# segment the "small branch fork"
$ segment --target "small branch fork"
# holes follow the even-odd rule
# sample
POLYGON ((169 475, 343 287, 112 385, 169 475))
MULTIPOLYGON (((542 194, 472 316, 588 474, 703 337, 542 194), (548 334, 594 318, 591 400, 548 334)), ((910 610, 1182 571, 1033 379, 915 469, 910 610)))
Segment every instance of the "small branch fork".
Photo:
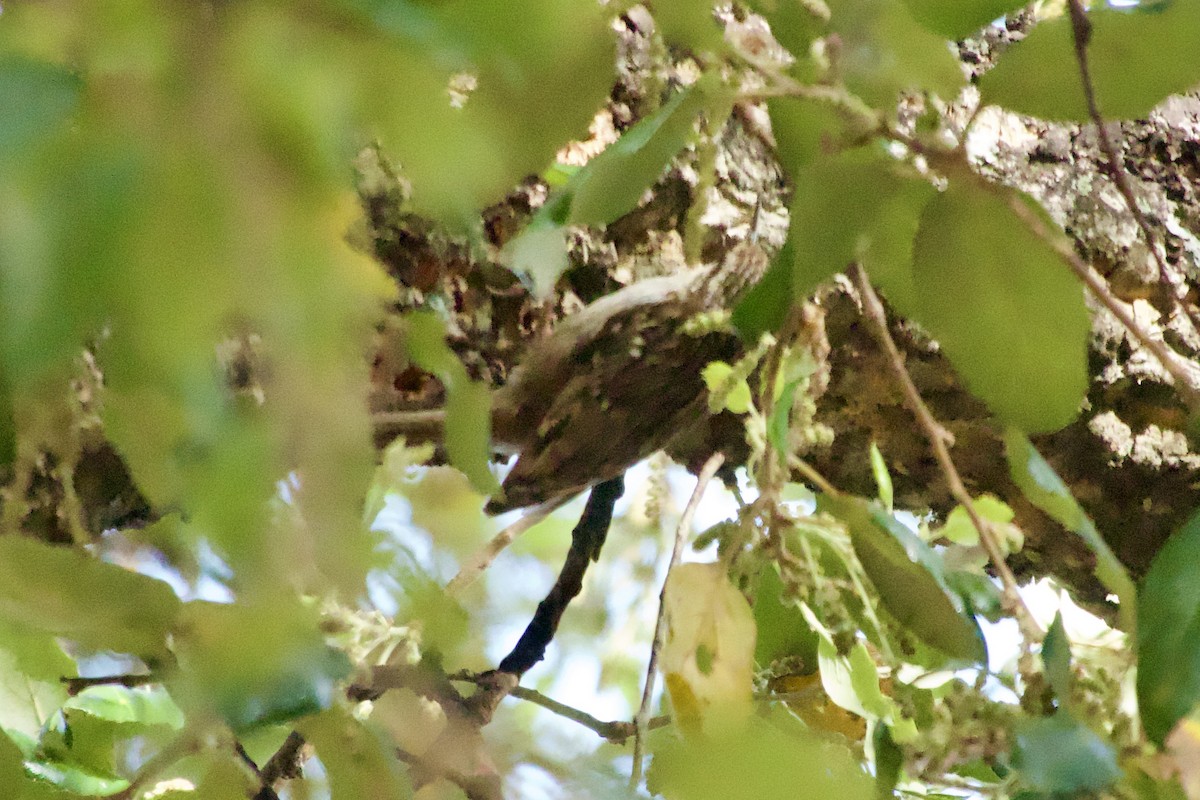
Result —
POLYGON ((644 756, 644 735, 651 727, 650 708, 655 682, 658 658, 666 636, 664 616, 666 587, 674 568, 681 560, 684 544, 690 531, 696 510, 707 486, 724 462, 724 455, 718 452, 711 455, 699 473, 696 486, 679 520, 667 572, 659 598, 659 608, 641 703, 635 718, 633 765, 631 771, 630 786, 635 789, 641 780, 644 756))
POLYGON ((1003 553, 994 531, 979 513, 954 464, 949 452, 949 445, 953 443, 953 437, 933 416, 921 397, 904 364, 904 360, 889 331, 883 306, 874 290, 864 269, 857 264, 852 267, 851 273, 861 295, 865 315, 870 323, 877 340, 887 354, 889 363, 903 393, 906 403, 929 442, 952 495, 968 514, 980 537, 980 542, 992 563, 1002 583, 1005 604, 1015 615, 1028 641, 1040 641, 1043 633, 1018 591, 1015 577, 1005 561, 1003 553))

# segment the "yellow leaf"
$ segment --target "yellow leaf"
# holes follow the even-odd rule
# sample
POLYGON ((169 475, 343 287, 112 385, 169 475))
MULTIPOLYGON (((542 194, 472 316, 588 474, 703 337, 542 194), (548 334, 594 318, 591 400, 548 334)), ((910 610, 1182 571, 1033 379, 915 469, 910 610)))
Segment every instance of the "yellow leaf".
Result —
POLYGON ((662 670, 678 723, 685 734, 712 733, 728 725, 737 725, 748 719, 752 711, 752 681, 756 627, 751 609, 745 598, 729 581, 720 564, 683 564, 673 570, 667 584, 664 600, 667 631, 661 658, 662 670))

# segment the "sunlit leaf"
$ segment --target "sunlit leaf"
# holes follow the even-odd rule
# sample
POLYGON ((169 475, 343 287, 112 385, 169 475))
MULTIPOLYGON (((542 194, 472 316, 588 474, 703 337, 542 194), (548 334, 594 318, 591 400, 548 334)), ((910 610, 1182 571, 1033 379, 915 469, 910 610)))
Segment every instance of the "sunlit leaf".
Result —
POLYGON ((1161 745, 1178 720, 1190 713, 1200 702, 1200 582, 1195 580, 1195 565, 1200 562, 1200 515, 1196 515, 1168 539, 1153 560, 1144 580, 1139 597, 1137 621, 1137 646, 1138 654, 1137 687, 1138 704, 1146 734, 1154 742, 1161 745))
POLYGON ((1057 713, 1054 717, 1023 720, 1017 725, 1013 750, 1013 762, 1023 783, 1036 791, 1051 794, 1069 794, 1085 791, 1098 791, 1108 786, 1120 777, 1121 771, 1116 762, 1116 754, 1111 746, 1090 729, 1065 713, 1057 713))
POLYGON ((1104 587, 1118 597, 1121 625, 1126 632, 1132 634, 1139 618, 1137 610, 1138 598, 1135 587, 1124 566, 1109 547, 1062 480, 1021 431, 1011 426, 1005 431, 1005 445, 1011 478, 1029 501, 1069 530, 1080 536, 1096 558, 1095 575, 1104 587))
POLYGON ((63 707, 80 711, 94 717, 112 722, 150 726, 160 725, 178 729, 183 725, 183 714, 163 687, 128 687, 116 685, 102 685, 88 688, 68 701, 63 707))
MULTIPOLYGON (((1186 0, 1169 0, 1165 2, 1144 2, 1119 8, 1106 3, 1094 5, 1087 15, 1092 31, 1088 47, 1089 69, 1101 113, 1108 119, 1139 119, 1168 95, 1185 91, 1200 81, 1200 67, 1193 56, 1196 41, 1200 39, 1200 4, 1186 0)), ((979 81, 983 102, 1001 105, 1018 112, 1046 118, 1085 121, 1090 120, 1075 54, 1071 20, 1066 12, 1058 18, 1042 21, 1021 41, 1013 45, 979 81)))
POLYGON ((540 216, 533 219, 521 233, 507 243, 501 255, 504 265, 519 275, 527 276, 537 297, 545 298, 553 289, 556 281, 568 265, 566 231, 562 226, 540 216))
POLYGON ((147 658, 162 657, 166 652, 166 635, 175 621, 180 605, 176 596, 166 583, 100 561, 79 551, 48 545, 25 537, 0 536, 0 618, 22 625, 35 625, 41 630, 75 640, 89 647, 137 654, 147 658))
POLYGON ((933 32, 951 39, 957 40, 978 32, 985 26, 1005 14, 1023 8, 1024 4, 1011 0, 904 0, 913 18, 933 32))
POLYGON ((750 715, 756 631, 753 614, 742 594, 730 583, 722 564, 686 563, 672 569, 664 594, 664 617, 667 631, 660 659, 660 665, 678 724, 687 735, 713 731, 745 720, 750 715))
MULTIPOLYGON (((967 546, 979 545, 979 532, 965 507, 955 506, 947 516, 946 521, 939 531, 941 536, 956 544, 967 546)), ((997 527, 1010 523, 1014 517, 1014 513, 1008 505, 993 495, 987 494, 974 499, 972 506, 976 513, 987 522, 997 523, 997 527)))
POLYGON ((856 554, 879 594, 883 605, 893 617, 929 645, 956 659, 980 663, 987 656, 977 624, 956 609, 939 577, 940 571, 936 556, 930 548, 880 508, 854 497, 821 495, 818 499, 818 508, 832 514, 848 526, 856 554))
POLYGON ((766 798, 801 796, 814 798, 835 797, 845 800, 866 800, 873 797, 871 781, 847 750, 819 739, 793 725, 776 725, 772 721, 755 718, 744 728, 734 727, 707 737, 692 737, 681 741, 663 736, 652 750, 654 758, 648 777, 649 789, 671 800, 716 800, 735 797, 766 798))
POLYGON ((75 666, 50 635, 24 631, 7 624, 0 624, 0 729, 35 738, 47 720, 68 698, 62 678, 75 676, 75 666))
POLYGON ((372 728, 339 708, 334 708, 302 720, 297 727, 306 740, 312 744, 328 775, 332 800, 358 800, 362 798, 376 798, 380 800, 401 800, 412 796, 411 786, 393 752, 394 746, 372 728))
POLYGON ((707 76, 675 94, 658 110, 629 129, 619 139, 590 161, 570 180, 567 190, 572 194, 570 221, 579 224, 607 224, 635 208, 643 193, 659 178, 669 162, 692 138, 695 119, 702 110, 724 107, 728 100, 728 92, 714 76, 707 76))
POLYGON ((1031 432, 1056 430, 1077 416, 1088 382, 1086 355, 1090 323, 1081 286, 1047 243, 1032 233, 1015 215, 1000 195, 982 189, 954 184, 926 205, 915 242, 913 275, 916 291, 916 318, 937 339, 970 390, 983 399, 1001 417, 1031 432))

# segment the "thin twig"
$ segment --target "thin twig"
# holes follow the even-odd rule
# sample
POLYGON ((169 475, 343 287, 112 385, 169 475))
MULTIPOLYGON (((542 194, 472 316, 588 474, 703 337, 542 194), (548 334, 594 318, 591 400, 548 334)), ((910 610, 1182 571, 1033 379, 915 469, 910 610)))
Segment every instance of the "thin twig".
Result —
POLYGON ((1189 310, 1183 296, 1187 289, 1174 279, 1158 246, 1158 239, 1146 216, 1137 203, 1127 171, 1123 168, 1099 106, 1090 72, 1088 49, 1092 31, 1091 23, 1080 0, 1069 0, 1068 5, 1071 18, 1075 53, 1085 100, 1091 120, 1096 127, 1100 148, 1106 160, 1109 177, 1113 180, 1129 211, 1139 227, 1158 268, 1161 282, 1173 293, 1173 299, 1187 314, 1189 310))
POLYGON ((851 270, 861 295, 865 315, 870 322, 877 339, 887 354, 889 363, 902 389, 906 402, 929 441, 953 497, 966 511, 979 534, 980 542, 991 561, 1002 583, 1005 604, 1015 615, 1028 641, 1038 641, 1044 635, 1019 592, 1015 577, 1005 561, 1002 549, 994 531, 980 515, 953 462, 948 449, 952 436, 934 417, 924 402, 905 366, 903 358, 890 333, 882 304, 874 290, 864 269, 856 264, 851 270))
POLYGON ((146 674, 126 674, 92 677, 63 677, 59 679, 66 687, 69 695, 74 696, 90 687, 104 685, 117 685, 132 688, 161 682, 161 678, 151 673, 146 674))
POLYGON ((274 796, 274 786, 279 780, 297 777, 300 773, 299 766, 302 761, 302 751, 306 742, 302 735, 292 730, 277 750, 260 770, 260 776, 262 783, 262 791, 256 796, 254 800, 265 800, 269 797, 274 796))
POLYGON ((541 521, 571 498, 561 498, 532 508, 519 518, 496 535, 483 547, 466 560, 457 574, 448 583, 445 588, 448 595, 456 596, 476 580, 490 565, 495 558, 518 537, 541 521))
POLYGON ((141 766, 126 788, 120 792, 111 796, 111 800, 132 800, 159 774, 178 761, 201 750, 206 728, 194 725, 185 728, 161 750, 145 762, 141 766))
POLYGON ((1051 233, 1037 214, 1024 204, 1016 193, 1011 193, 1008 198, 1009 206, 1034 234, 1051 245, 1058 255, 1076 274, 1092 294, 1138 341, 1143 347, 1156 357, 1172 378, 1186 405, 1195 413, 1200 413, 1200 375, 1193 370, 1189 361, 1169 347, 1161 338, 1156 338, 1135 319, 1125 304, 1112 293, 1105 280, 1094 271, 1070 246, 1062 237, 1051 233))
POLYGON ((659 608, 640 707, 635 717, 633 764, 629 786, 636 788, 641 779, 644 753, 644 738, 649 726, 651 701, 654 690, 658 658, 665 638, 665 591, 673 570, 682 557, 683 547, 689 533, 696 510, 708 484, 724 462, 724 455, 718 452, 710 456, 699 473, 695 488, 680 518, 663 586, 659 596, 659 608))
MULTIPOLYGON (((518 687, 511 692, 513 697, 533 703, 593 731, 611 743, 621 745, 630 737, 636 735, 636 721, 604 721, 582 711, 554 700, 534 690, 523 687, 518 687)), ((671 723, 671 718, 664 714, 650 719, 647 724, 647 730, 652 730, 667 726, 671 723)))

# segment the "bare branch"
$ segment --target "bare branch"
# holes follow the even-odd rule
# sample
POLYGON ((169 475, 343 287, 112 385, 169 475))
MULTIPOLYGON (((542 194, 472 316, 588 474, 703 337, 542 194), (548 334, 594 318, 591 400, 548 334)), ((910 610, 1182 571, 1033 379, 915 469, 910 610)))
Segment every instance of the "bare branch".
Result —
POLYGON ((484 546, 464 562, 457 575, 448 582, 445 588, 447 593, 452 596, 458 595, 484 572, 496 557, 518 537, 541 521, 571 498, 567 497, 555 500, 530 509, 522 516, 501 531, 484 546))

